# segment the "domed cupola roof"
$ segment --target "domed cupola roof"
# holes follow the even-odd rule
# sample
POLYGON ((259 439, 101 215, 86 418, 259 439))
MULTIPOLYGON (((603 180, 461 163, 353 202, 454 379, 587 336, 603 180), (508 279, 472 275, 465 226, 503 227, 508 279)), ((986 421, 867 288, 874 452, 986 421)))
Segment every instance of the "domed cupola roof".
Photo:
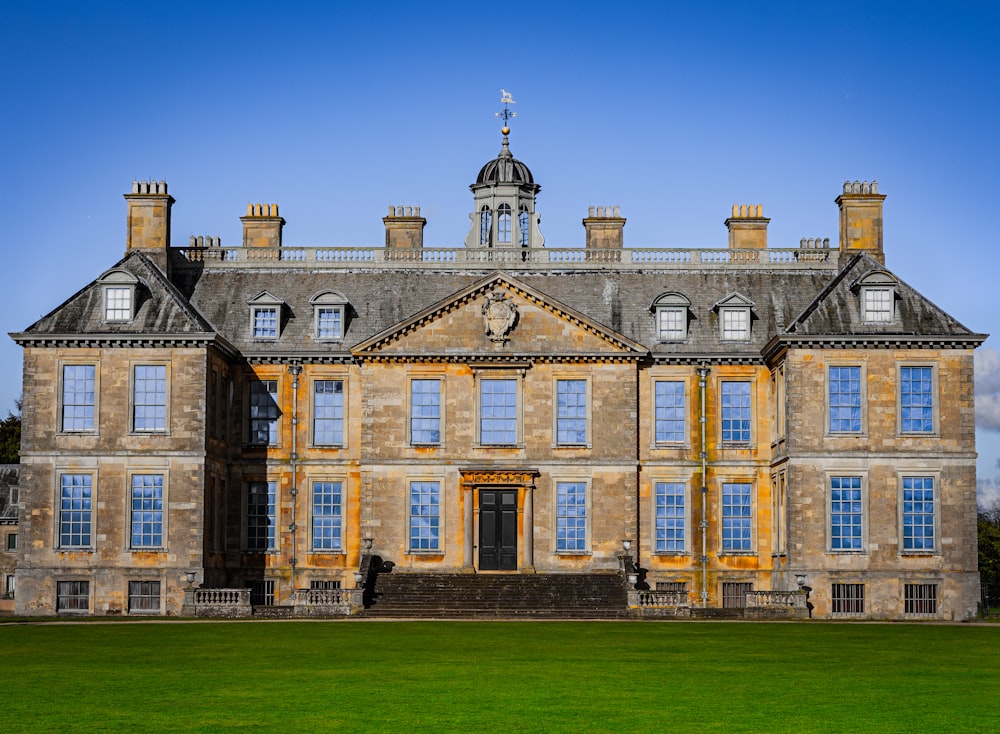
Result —
POLYGON ((535 185, 530 169, 522 162, 514 158, 510 151, 508 138, 506 133, 503 138, 502 148, 497 158, 486 163, 481 169, 477 178, 476 185, 506 183, 535 185))

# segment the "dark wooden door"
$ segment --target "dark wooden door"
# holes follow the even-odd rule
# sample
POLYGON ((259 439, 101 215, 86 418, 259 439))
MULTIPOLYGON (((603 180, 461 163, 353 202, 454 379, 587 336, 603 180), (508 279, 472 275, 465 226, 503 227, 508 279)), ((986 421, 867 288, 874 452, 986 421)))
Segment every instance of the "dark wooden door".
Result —
POLYGON ((482 489, 479 496, 480 504, 479 564, 480 570, 517 570, 517 490, 495 489, 482 489))

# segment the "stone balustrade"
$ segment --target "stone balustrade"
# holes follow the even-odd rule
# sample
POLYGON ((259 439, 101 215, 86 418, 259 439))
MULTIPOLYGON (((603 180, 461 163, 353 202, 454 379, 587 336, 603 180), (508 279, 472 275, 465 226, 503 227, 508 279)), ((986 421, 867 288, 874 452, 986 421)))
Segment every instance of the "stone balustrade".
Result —
POLYGON ((651 248, 598 249, 592 248, 415 248, 393 249, 362 247, 200 247, 172 248, 175 268, 190 265, 201 267, 252 267, 264 264, 275 267, 299 267, 306 263, 312 267, 339 269, 363 267, 394 269, 402 267, 433 270, 454 270, 502 267, 514 270, 608 269, 625 270, 680 270, 688 268, 740 269, 745 268, 812 269, 836 270, 837 258, 831 255, 837 250, 817 246, 815 237, 808 247, 747 249, 651 248))
POLYGON ((252 615, 252 607, 250 601, 250 589, 206 588, 194 589, 194 615, 198 617, 212 617, 229 618, 248 617, 252 615))
MULTIPOLYGON (((295 591, 289 606, 290 616, 303 617, 322 617, 350 615, 362 609, 363 605, 363 588, 354 589, 299 589, 295 591)), ((254 611, 250 601, 250 588, 199 588, 192 591, 193 608, 186 612, 198 617, 229 618, 253 617, 254 611)))
POLYGON ((691 615, 690 601, 687 592, 628 589, 628 606, 634 616, 647 617, 687 617, 691 615))
POLYGON ((751 591, 746 593, 745 602, 744 616, 748 618, 807 618, 809 614, 807 592, 800 590, 792 590, 788 591, 751 591))
POLYGON ((349 615, 363 609, 363 589, 358 587, 353 589, 297 589, 293 596, 294 616, 319 617, 349 615))

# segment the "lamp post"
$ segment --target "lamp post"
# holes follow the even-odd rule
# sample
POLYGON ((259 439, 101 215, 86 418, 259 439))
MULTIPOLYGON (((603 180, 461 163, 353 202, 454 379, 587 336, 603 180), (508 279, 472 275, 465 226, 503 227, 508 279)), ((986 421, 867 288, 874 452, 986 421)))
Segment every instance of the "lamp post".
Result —
POLYGON ((193 570, 189 570, 185 574, 187 585, 184 589, 184 600, 181 612, 182 616, 196 616, 195 594, 196 590, 194 584, 197 576, 197 572, 193 570))

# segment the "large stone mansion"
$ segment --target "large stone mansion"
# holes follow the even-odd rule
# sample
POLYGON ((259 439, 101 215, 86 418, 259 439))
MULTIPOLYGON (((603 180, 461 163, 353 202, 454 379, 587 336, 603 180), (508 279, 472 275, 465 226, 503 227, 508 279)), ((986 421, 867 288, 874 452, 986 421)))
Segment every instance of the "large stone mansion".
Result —
POLYGON ((187 247, 171 246, 171 197, 164 182, 134 182, 127 199, 126 254, 50 313, 13 337, 24 349, 23 423, 15 608, 20 615, 190 613, 196 590, 244 590, 254 606, 296 606, 311 592, 358 589, 373 577, 366 563, 375 556, 394 565, 392 574, 615 575, 649 593, 629 595, 632 604, 692 608, 744 607, 758 591, 807 593, 814 618, 965 619, 975 614, 978 595, 972 354, 986 336, 970 331, 887 269, 883 251, 882 196, 875 183, 845 183, 836 203, 840 212, 839 245, 811 238, 790 249, 767 246, 767 219, 759 205, 732 206, 725 249, 627 249, 619 207, 590 207, 583 248, 550 247, 542 239, 533 173, 511 154, 505 128, 500 154, 483 166, 474 184, 470 232, 460 248, 423 247, 424 219, 416 206, 388 207, 384 248, 286 246, 277 205, 249 205, 241 247, 223 247, 216 238, 192 237, 187 247))

